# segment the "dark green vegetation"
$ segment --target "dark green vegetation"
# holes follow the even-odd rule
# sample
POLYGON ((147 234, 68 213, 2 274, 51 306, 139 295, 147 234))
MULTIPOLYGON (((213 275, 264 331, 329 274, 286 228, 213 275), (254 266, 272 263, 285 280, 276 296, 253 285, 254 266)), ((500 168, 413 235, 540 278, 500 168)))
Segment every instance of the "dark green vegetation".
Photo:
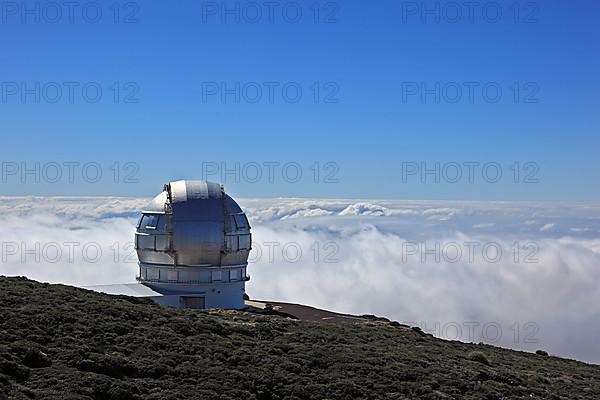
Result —
POLYGON ((443 341, 397 324, 378 320, 342 325, 329 325, 240 312, 179 310, 161 308, 148 301, 122 297, 112 297, 66 286, 41 284, 21 278, 0 278, 0 398, 34 399, 290 399, 596 399, 600 399, 600 367, 543 355, 523 353, 488 346, 443 341))

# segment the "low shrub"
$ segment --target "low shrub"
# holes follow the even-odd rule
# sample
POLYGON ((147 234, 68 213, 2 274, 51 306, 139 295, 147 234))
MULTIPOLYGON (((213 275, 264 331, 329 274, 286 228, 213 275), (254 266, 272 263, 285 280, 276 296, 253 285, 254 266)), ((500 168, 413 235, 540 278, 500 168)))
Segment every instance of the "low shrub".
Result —
POLYGON ((486 365, 490 365, 490 362, 483 352, 479 351, 473 351, 468 354, 467 358, 472 361, 478 362, 486 365))

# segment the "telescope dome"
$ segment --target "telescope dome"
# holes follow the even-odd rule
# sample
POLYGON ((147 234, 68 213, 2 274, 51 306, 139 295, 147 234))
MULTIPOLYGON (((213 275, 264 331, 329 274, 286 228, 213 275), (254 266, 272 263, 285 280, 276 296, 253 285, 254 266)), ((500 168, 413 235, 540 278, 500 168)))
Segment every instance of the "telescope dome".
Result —
POLYGON ((140 271, 139 281, 151 287, 172 291, 186 291, 207 290, 206 285, 219 285, 242 282, 248 280, 246 273, 247 261, 251 246, 250 226, 245 214, 237 203, 226 193, 220 184, 204 181, 176 181, 165 185, 164 190, 151 201, 143 212, 137 225, 135 245, 139 261, 140 271))

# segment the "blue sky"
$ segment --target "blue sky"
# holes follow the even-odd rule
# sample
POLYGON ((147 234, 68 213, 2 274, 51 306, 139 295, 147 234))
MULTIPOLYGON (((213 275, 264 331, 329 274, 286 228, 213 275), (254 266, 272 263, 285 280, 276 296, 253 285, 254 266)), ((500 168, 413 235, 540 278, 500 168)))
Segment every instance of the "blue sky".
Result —
POLYGON ((463 4, 458 17, 454 2, 425 2, 426 9, 439 10, 439 23, 435 14, 425 12, 421 2, 380 1, 372 3, 346 0, 342 2, 279 2, 270 21, 268 2, 239 2, 239 23, 221 8, 235 9, 237 2, 82 2, 73 11, 73 23, 63 5, 60 17, 48 3, 25 2, 29 14, 21 3, 3 3, 0 26, 2 96, 0 100, 1 170, 0 195, 102 195, 151 196, 170 180, 207 178, 223 182, 236 196, 255 197, 287 196, 355 198, 540 200, 599 201, 599 135, 600 5, 596 2, 480 2, 471 16, 463 4), (403 178, 403 162, 432 169, 439 162, 441 177, 413 175, 403 178), (502 178, 493 184, 480 175, 482 166, 491 163, 502 171, 502 178), (463 178, 454 184, 445 179, 441 169, 462 165, 463 178), (103 173, 97 182, 81 173, 84 165, 91 163, 103 173), (297 183, 281 173, 286 163, 303 172, 297 183), (237 174, 205 176, 209 167, 233 169, 240 164, 237 174), (231 93, 222 100, 221 84, 232 90, 240 82, 239 103, 231 93), (473 183, 467 180, 465 162, 478 162, 473 183), (241 170, 253 172, 259 164, 263 177, 254 183, 241 170), (439 82, 439 103, 433 93, 421 98, 421 88, 434 89, 439 82), (72 182, 67 178, 69 161, 75 163, 72 182), (468 82, 475 87, 473 101, 468 100, 468 82), (297 102, 290 101, 298 87, 303 95, 297 102), (53 179, 56 163, 61 167, 61 179, 53 179), (457 86, 463 90, 461 99, 453 103, 457 86), (92 102, 97 87, 103 90, 98 102, 92 102), (267 165, 273 165, 275 176, 270 183, 267 165), (503 90, 497 102, 492 101, 495 88, 503 90), (533 171, 537 184, 523 181, 533 171), (268 84, 275 89, 272 103, 268 98, 268 84), (263 14, 252 22, 256 4, 263 14), (40 170, 21 177, 23 168, 40 170), (492 88, 492 96, 485 97, 482 87, 492 88), (68 85, 74 88, 72 103, 68 97, 68 85), (297 23, 292 23, 299 8, 303 12, 297 23), (283 87, 292 90, 286 101, 283 87), (103 14, 93 23, 98 7, 103 14), (262 97, 257 97, 256 86, 262 88, 262 97))

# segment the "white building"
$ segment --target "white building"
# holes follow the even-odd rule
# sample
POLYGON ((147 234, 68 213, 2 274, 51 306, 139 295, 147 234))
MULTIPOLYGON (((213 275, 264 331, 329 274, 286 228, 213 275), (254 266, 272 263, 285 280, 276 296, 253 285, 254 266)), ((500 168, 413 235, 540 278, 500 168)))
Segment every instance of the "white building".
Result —
POLYGON ((225 193, 222 185, 204 181, 176 181, 164 186, 164 190, 153 199, 140 218, 135 235, 135 244, 139 262, 138 284, 111 285, 88 288, 110 294, 121 294, 139 297, 150 297, 160 304, 181 308, 215 308, 244 309, 245 282, 250 279, 247 273, 247 261, 251 246, 250 226, 245 215, 237 203, 225 193))

